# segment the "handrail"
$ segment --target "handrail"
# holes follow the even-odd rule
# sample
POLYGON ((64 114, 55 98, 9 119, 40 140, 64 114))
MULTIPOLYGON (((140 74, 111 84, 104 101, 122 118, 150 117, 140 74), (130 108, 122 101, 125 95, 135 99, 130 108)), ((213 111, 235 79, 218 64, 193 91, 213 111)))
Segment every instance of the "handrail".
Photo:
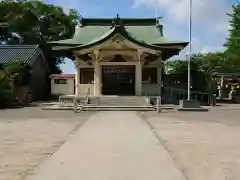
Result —
MULTIPOLYGON (((85 103, 86 104, 88 104, 89 101, 90 89, 89 87, 85 97, 84 104, 83 104, 81 105, 80 103, 80 111, 81 111, 85 103)), ((73 100, 74 104, 73 102, 74 106, 74 108, 73 108, 75 113, 79 112, 78 111, 79 105, 77 101, 77 95, 75 95, 73 100)))

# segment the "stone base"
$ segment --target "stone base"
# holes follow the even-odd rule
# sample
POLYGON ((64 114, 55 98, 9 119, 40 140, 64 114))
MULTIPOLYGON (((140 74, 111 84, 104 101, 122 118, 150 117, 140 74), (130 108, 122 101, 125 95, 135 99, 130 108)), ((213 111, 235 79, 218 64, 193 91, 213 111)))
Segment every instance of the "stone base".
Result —
POLYGON ((198 108, 179 108, 176 110, 181 111, 197 112, 206 112, 209 110, 205 108, 200 108, 202 107, 198 108))
POLYGON ((178 111, 208 111, 208 109, 206 109, 202 108, 197 100, 180 100, 179 102, 179 106, 178 111))

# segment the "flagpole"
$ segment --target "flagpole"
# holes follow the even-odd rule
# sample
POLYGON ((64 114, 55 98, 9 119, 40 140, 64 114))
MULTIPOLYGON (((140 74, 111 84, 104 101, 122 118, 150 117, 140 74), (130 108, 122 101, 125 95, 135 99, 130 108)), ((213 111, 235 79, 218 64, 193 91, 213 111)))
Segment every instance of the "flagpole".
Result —
MULTIPOLYGON (((161 106, 162 96, 161 98, 162 94, 162 77, 163 76, 159 76, 159 72, 157 74, 158 78, 160 77, 160 80, 157 81, 159 81, 158 83, 160 82, 160 84, 158 84, 159 89, 159 95, 157 96, 156 109, 156 110, 159 114, 161 111, 161 106)), ((159 24, 158 25, 159 21, 158 23, 159 15, 159 2, 160 1, 156 0, 155 12, 156 22, 157 27, 159 24)), ((157 67, 158 71, 159 71, 160 68, 161 70, 161 74, 162 72, 162 68, 161 64, 162 65, 161 61, 163 60, 160 60, 160 65, 159 62, 158 63, 158 69, 157 67)))
POLYGON ((191 69, 191 61, 192 45, 192 0, 189 0, 189 49, 188 64, 188 100, 192 99, 191 98, 191 74, 190 75, 191 69))

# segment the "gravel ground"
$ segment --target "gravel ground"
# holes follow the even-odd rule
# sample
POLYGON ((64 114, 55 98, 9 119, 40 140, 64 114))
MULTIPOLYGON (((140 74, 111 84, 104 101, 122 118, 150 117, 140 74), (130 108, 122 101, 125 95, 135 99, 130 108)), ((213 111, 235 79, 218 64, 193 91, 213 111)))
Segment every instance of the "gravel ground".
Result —
POLYGON ((225 105, 220 107, 211 108, 209 112, 166 112, 161 114, 151 113, 153 112, 144 113, 143 115, 153 128, 161 141, 172 157, 176 164, 190 180, 240 180, 240 105, 225 105))
MULTIPOLYGON (((178 167, 181 169, 190 180, 240 180, 240 105, 224 105, 212 109, 208 112, 167 112, 160 114, 149 112, 143 114, 146 120, 153 126, 161 141, 168 151, 178 167)), ((28 108, 5 110, 0 110, 0 180, 21 180, 45 159, 53 154, 66 140, 71 133, 78 128, 91 116, 92 112, 88 113, 80 113, 76 114, 71 111, 43 111, 38 107, 28 107, 28 108)))
POLYGON ((85 112, 76 114, 71 111, 44 111, 37 107, 26 107, 28 108, 5 110, 1 110, 0 113, 0 180, 21 180, 36 167, 47 157, 52 155, 66 140, 70 134, 80 127, 89 117, 92 113, 85 112))

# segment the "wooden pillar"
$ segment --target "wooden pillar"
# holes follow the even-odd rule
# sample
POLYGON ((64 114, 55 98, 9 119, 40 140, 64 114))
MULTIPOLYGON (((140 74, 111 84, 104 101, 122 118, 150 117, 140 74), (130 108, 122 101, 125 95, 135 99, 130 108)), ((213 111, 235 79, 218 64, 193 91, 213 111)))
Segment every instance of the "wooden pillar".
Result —
POLYGON ((94 96, 100 96, 101 94, 101 67, 98 59, 96 55, 94 65, 94 96))
POLYGON ((135 95, 140 96, 142 95, 142 65, 140 61, 135 65, 135 95))
POLYGON ((160 64, 159 64, 157 68, 157 84, 160 85, 161 85, 162 81, 162 69, 160 68, 162 68, 160 64))
POLYGON ((80 69, 78 65, 76 65, 75 80, 75 95, 79 95, 79 91, 80 77, 80 69))

